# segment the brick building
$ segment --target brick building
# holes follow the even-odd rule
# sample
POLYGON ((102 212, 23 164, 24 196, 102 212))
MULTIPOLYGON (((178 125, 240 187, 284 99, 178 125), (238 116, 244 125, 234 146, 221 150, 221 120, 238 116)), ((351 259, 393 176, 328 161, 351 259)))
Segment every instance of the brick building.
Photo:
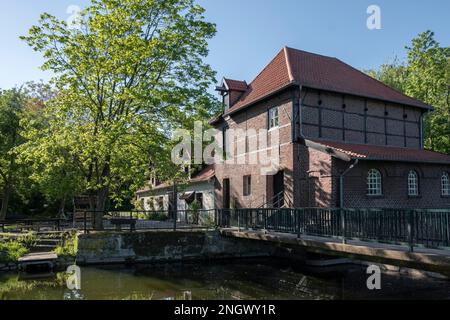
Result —
MULTIPOLYGON (((450 156, 425 150, 423 146, 423 117, 425 113, 432 111, 432 107, 392 89, 337 59, 284 47, 251 84, 226 78, 218 89, 226 106, 224 113, 210 123, 226 135, 231 129, 256 130, 267 129, 267 137, 277 133, 279 137, 279 143, 263 148, 258 143, 254 149, 247 147, 255 136, 248 132, 233 139, 231 158, 248 160, 252 155, 268 151, 279 156, 279 164, 263 175, 261 165, 238 161, 232 164, 224 163, 215 165, 217 207, 242 207, 279 206, 297 207, 400 208, 442 208, 450 206, 450 156)), ((231 145, 227 137, 225 145, 231 145)))

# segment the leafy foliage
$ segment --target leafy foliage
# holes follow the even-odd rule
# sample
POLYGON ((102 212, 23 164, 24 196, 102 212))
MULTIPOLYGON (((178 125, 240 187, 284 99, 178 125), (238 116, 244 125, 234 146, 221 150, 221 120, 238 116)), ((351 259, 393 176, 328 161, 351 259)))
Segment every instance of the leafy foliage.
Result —
POLYGON ((207 88, 214 80, 215 73, 202 60, 208 53, 207 42, 215 33, 215 25, 205 21, 203 15, 204 10, 191 0, 93 0, 92 5, 83 11, 81 27, 77 29, 69 28, 66 23, 49 14, 43 14, 38 25, 31 28, 29 35, 22 38, 35 50, 41 52, 45 59, 43 69, 52 71, 57 75, 53 80, 58 92, 55 98, 49 102, 45 111, 45 127, 30 120, 27 124, 27 160, 34 164, 35 179, 48 186, 48 192, 54 196, 86 190, 97 195, 97 209, 101 211, 109 197, 118 205, 143 184, 152 172, 158 172, 158 176, 164 178, 173 176, 177 169, 170 163, 171 133, 176 128, 189 127, 195 119, 204 119, 215 113, 215 102, 207 92, 207 88))
POLYGON ((433 106, 435 110, 427 115, 425 119, 425 147, 429 149, 446 153, 450 153, 450 47, 442 47, 434 38, 434 32, 427 31, 418 35, 407 48, 407 61, 404 63, 399 63, 397 59, 392 62, 384 65, 377 71, 373 70, 368 71, 368 74, 408 95, 413 97, 433 106))
POLYGON ((54 251, 59 257, 72 258, 76 258, 78 249, 78 237, 76 232, 72 232, 72 233, 67 234, 64 236, 62 244, 56 247, 54 251))
POLYGON ((0 262, 3 263, 16 262, 21 257, 28 253, 28 250, 21 242, 17 241, 6 241, 4 242, 0 241, 0 262))

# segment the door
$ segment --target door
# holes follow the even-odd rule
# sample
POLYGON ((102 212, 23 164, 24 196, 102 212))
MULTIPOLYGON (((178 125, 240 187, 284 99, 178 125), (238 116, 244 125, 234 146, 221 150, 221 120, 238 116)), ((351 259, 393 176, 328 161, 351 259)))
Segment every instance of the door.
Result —
POLYGON ((274 208, 280 208, 284 206, 284 189, 285 191, 284 184, 284 171, 280 171, 274 176, 273 181, 273 202, 272 204, 274 208))
POLYGON ((230 179, 224 179, 223 182, 223 209, 230 209, 230 179))

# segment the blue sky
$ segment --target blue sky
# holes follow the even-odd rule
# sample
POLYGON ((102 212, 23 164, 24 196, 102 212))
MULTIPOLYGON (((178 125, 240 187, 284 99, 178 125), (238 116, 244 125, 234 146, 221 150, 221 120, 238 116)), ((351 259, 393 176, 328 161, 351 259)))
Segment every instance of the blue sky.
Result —
MULTIPOLYGON (((284 45, 304 50, 337 57, 359 69, 374 68, 396 56, 404 58, 404 46, 419 33, 429 29, 436 33, 436 39, 443 45, 450 46, 450 0, 411 1, 403 0, 307 0, 197 0, 207 10, 206 15, 209 20, 217 24, 218 34, 210 43, 210 55, 207 60, 218 73, 218 80, 223 76, 251 81, 284 45), (381 8, 382 30, 371 30, 366 27, 367 7, 374 4, 381 8)), ((30 80, 49 79, 50 75, 38 69, 42 61, 39 53, 35 53, 24 43, 17 38, 25 33, 38 20, 40 13, 45 11, 63 18, 68 18, 67 8, 71 5, 86 6, 88 0, 2 0, 0 12, 0 37, 2 45, 0 52, 0 88, 8 88, 30 80)))

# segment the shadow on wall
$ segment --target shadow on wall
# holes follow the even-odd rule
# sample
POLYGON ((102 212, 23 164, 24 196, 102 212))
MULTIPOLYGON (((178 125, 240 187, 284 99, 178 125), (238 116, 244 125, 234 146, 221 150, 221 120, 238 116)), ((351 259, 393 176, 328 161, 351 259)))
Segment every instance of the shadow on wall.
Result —
POLYGON ((284 197, 285 205, 288 207, 294 207, 294 175, 292 170, 285 169, 284 172, 284 189, 285 187, 284 193, 284 197))
POLYGON ((335 205, 333 202, 333 196, 338 191, 334 182, 334 178, 332 170, 332 166, 329 161, 320 160, 317 175, 313 176, 311 180, 311 184, 314 189, 313 197, 314 195, 316 207, 334 207, 335 205))
POLYGON ((301 146, 299 150, 299 160, 296 169, 299 173, 299 182, 297 196, 299 200, 295 202, 296 206, 303 207, 332 207, 336 205, 336 196, 338 193, 338 184, 333 174, 331 162, 327 155, 323 154, 317 153, 317 157, 311 158, 310 150, 307 147, 301 146))

